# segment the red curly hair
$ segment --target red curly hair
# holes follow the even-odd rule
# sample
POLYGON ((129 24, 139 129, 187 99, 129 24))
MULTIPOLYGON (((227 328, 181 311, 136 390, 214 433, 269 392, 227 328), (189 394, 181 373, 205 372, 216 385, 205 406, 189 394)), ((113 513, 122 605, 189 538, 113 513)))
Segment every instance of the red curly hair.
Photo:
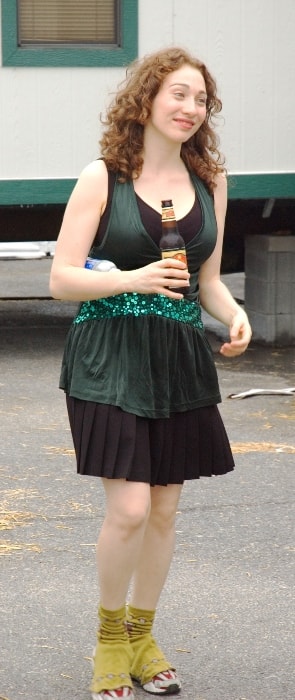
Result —
POLYGON ((116 95, 107 112, 106 117, 102 121, 106 129, 100 141, 101 153, 109 170, 121 173, 119 178, 121 182, 138 177, 141 171, 143 163, 143 141, 144 125, 150 115, 153 101, 167 75, 185 65, 189 65, 199 70, 204 79, 207 93, 207 112, 205 120, 197 132, 181 146, 181 156, 188 169, 194 172, 207 184, 209 191, 213 192, 216 174, 224 171, 224 160, 218 149, 219 140, 214 130, 213 116, 221 111, 222 105, 221 101, 217 96, 217 90, 215 81, 204 64, 181 48, 171 47, 157 52, 135 61, 127 68, 125 81, 116 95))

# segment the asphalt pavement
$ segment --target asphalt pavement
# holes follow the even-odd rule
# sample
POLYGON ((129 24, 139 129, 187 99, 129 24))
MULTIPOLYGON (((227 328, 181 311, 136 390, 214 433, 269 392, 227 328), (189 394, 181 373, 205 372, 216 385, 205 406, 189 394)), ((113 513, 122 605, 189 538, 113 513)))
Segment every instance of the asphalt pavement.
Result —
MULTIPOLYGON (((243 357, 227 361, 217 351, 227 331, 205 315, 207 331, 215 357, 223 401, 220 408, 234 452, 236 469, 227 476, 186 483, 178 511, 175 556, 158 610, 154 634, 183 679, 181 700, 295 700, 294 658, 294 526, 295 396, 281 394, 257 395, 242 400, 228 398, 230 394, 253 389, 279 390, 295 386, 295 347, 274 348, 252 344, 243 357)), ((95 640, 98 595, 95 566, 95 543, 104 512, 103 492, 98 479, 77 476, 64 400, 58 381, 64 340, 77 305, 51 300, 48 291, 49 259, 18 261, 0 260, 0 387, 1 435, 0 460, 1 487, 0 498, 0 700, 88 700, 91 675, 90 657, 95 640)), ((225 280, 236 297, 243 303, 243 275, 231 275, 225 280)), ((149 697, 142 691, 136 690, 138 700, 149 697)))

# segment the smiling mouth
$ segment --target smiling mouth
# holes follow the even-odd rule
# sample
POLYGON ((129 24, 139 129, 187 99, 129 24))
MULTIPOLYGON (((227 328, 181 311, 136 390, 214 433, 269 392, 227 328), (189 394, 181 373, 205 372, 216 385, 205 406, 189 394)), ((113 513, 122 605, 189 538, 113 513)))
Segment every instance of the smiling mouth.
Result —
POLYGON ((190 121, 191 120, 179 119, 175 119, 175 120, 179 125, 185 127, 183 128, 189 129, 193 127, 194 127, 194 122, 190 121))

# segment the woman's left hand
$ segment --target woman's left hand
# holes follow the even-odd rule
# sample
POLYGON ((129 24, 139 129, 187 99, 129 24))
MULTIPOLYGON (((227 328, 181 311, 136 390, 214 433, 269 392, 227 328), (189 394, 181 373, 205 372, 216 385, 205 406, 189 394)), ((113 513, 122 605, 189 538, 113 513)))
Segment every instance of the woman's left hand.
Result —
POLYGON ((252 331, 246 314, 241 308, 233 317, 229 330, 230 337, 230 341, 223 344, 220 349, 221 354, 227 357, 234 357, 243 353, 246 349, 251 339, 252 331))

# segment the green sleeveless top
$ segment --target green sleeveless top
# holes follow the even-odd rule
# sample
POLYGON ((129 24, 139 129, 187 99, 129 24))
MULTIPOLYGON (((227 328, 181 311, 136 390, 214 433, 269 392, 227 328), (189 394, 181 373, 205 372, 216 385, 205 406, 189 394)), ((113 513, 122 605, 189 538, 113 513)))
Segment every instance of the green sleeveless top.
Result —
MULTIPOLYGON (((216 243, 217 229, 213 201, 204 184, 196 175, 190 174, 201 206, 202 222, 200 229, 186 246, 190 275, 190 291, 183 300, 172 300, 164 295, 127 293, 82 303, 68 334, 63 358, 60 385, 69 395, 81 399, 118 406, 126 411, 150 418, 169 417, 171 413, 191 410, 198 407, 215 404, 221 400, 212 352, 204 331, 198 299, 198 274, 200 266, 212 253, 216 243)), ((144 227, 142 223, 132 182, 120 183, 116 181, 113 193, 109 219, 103 239, 100 244, 94 244, 90 254, 94 257, 113 260, 118 268, 128 270, 138 268, 161 258, 159 249, 144 227)))

